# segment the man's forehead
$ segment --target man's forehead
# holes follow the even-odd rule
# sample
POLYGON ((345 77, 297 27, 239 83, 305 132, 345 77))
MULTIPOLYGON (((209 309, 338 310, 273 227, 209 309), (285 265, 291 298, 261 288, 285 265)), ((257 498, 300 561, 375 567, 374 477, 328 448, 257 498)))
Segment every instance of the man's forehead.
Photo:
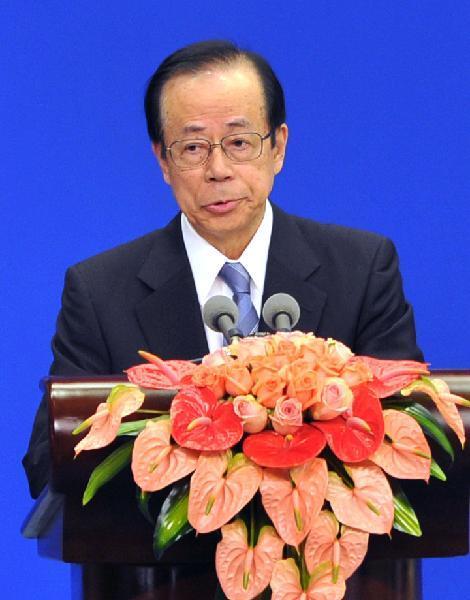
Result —
POLYGON ((261 119, 265 120, 266 111, 264 94, 261 82, 256 71, 252 66, 245 63, 236 63, 232 66, 209 65, 197 72, 191 73, 178 74, 167 82, 162 90, 161 103, 161 113, 165 125, 170 125, 177 121, 179 126, 183 128, 185 132, 193 132, 202 131, 206 126, 204 122, 205 118, 215 118, 222 122, 227 128, 244 128, 248 127, 261 119))

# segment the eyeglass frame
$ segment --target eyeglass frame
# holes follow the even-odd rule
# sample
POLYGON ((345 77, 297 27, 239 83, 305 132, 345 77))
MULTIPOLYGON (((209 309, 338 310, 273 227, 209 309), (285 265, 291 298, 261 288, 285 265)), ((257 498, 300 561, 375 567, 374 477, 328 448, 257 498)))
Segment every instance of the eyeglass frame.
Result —
POLYGON ((263 136, 257 132, 248 132, 228 134, 228 135, 222 137, 218 143, 212 143, 208 140, 204 138, 187 138, 175 140, 168 146, 164 148, 169 154, 175 166, 181 170, 190 170, 198 168, 206 164, 209 160, 214 147, 220 146, 223 153, 228 159, 236 164, 240 164, 254 160, 260 157, 263 151, 263 143, 272 135, 272 131, 270 131, 264 136, 263 136), (225 150, 222 144, 225 139, 230 137, 234 137, 238 135, 247 135, 247 134, 259 136, 261 142, 259 154, 252 158, 244 160, 236 160, 230 157, 225 150), (195 142, 198 141, 203 141, 209 144, 207 158, 202 162, 194 166, 182 167, 177 164, 173 156, 171 148, 174 144, 182 142, 195 142))

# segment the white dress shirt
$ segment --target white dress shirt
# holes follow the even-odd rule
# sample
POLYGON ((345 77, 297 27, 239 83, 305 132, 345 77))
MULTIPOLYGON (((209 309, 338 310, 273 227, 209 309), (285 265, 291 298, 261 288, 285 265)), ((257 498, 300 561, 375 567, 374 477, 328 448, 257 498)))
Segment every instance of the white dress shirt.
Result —
MULTIPOLYGON (((242 264, 249 274, 251 279, 251 299, 259 317, 261 312, 263 291, 270 240, 272 231, 273 216, 271 204, 267 201, 263 219, 257 231, 238 260, 230 260, 198 234, 182 212, 181 217, 181 228, 187 255, 190 263, 201 310, 207 300, 216 295, 224 295, 232 299, 232 291, 228 286, 218 275, 219 271, 226 262, 238 262, 242 264)), ((223 346, 223 335, 212 330, 205 325, 205 332, 210 352, 223 346)))

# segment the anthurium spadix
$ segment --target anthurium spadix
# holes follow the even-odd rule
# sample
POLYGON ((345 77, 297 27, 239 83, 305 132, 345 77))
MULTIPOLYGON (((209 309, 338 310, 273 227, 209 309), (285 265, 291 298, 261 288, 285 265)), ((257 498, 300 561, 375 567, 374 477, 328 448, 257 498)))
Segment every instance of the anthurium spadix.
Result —
POLYGON ((381 468, 369 462, 359 465, 345 465, 346 470, 353 482, 353 487, 349 487, 336 472, 329 472, 329 483, 326 497, 330 504, 338 520, 348 526, 377 534, 390 533, 393 523, 394 511, 392 490, 388 481, 381 468))
POLYGON ((80 426, 75 429, 73 433, 77 434, 91 426, 90 430, 86 436, 75 446, 75 455, 78 455, 81 451, 101 448, 106 446, 114 440, 119 430, 122 418, 133 413, 141 407, 144 401, 145 396, 136 386, 124 385, 117 385, 112 390, 106 402, 99 404, 94 415, 85 420, 80 426))
POLYGON ((171 424, 169 418, 156 421, 148 421, 146 427, 137 437, 134 444, 132 459, 132 469, 134 480, 143 491, 152 492, 159 490, 193 472, 197 464, 199 452, 180 447, 170 442, 171 424))
POLYGON ((311 530, 306 540, 304 552, 307 568, 311 573, 317 565, 330 561, 333 565, 332 572, 333 583, 340 575, 345 579, 349 578, 361 564, 367 552, 369 535, 367 532, 356 529, 340 524, 335 516, 331 511, 323 510, 312 522, 311 530))
POLYGON ((340 575, 335 583, 333 583, 332 570, 332 564, 328 562, 318 565, 313 572, 308 574, 307 581, 304 587, 301 582, 301 578, 299 570, 293 558, 276 562, 271 580, 272 595, 271 600, 340 600, 344 597, 345 591, 345 581, 340 575))
POLYGON ((284 543, 278 535, 273 527, 269 526, 262 527, 259 533, 256 545, 249 545, 247 538, 247 528, 241 518, 222 527, 222 539, 217 546, 215 562, 218 579, 225 594, 230 600, 250 600, 258 596, 269 584, 275 563, 282 559, 284 543))
POLYGON ((260 490, 263 506, 282 539, 287 543, 296 547, 302 542, 310 531, 312 520, 320 511, 325 499, 328 483, 328 472, 325 460, 317 458, 291 470, 277 469, 264 469, 260 490))
POLYGON ((394 477, 401 479, 422 479, 429 481, 431 465, 431 450, 421 428, 413 417, 399 411, 388 409, 383 412, 385 427, 385 438, 381 445, 369 459, 379 466, 386 472, 394 477))
POLYGON ((262 479, 262 469, 245 457, 242 453, 232 456, 230 451, 215 453, 203 453, 199 456, 197 467, 191 478, 188 514, 188 520, 197 532, 206 533, 218 529, 236 515, 253 497, 257 491, 262 479))

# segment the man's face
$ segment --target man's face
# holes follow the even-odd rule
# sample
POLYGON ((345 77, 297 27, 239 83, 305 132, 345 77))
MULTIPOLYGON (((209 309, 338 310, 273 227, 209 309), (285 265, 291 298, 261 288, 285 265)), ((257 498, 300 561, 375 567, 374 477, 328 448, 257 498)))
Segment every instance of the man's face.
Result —
MULTIPOLYGON (((287 125, 282 125, 276 133, 276 145, 272 149, 270 138, 264 141, 261 155, 252 161, 241 163, 232 162, 218 146, 213 149, 207 162, 195 169, 183 170, 175 165, 169 155, 162 159, 160 145, 154 145, 154 151, 161 167, 165 181, 170 185, 180 207, 198 233, 227 256, 231 258, 238 258, 256 231, 264 215, 265 202, 273 186, 274 177, 282 168, 287 138, 287 125)), ((213 143, 219 143, 224 136, 236 133, 255 132, 264 137, 269 131, 263 92, 258 76, 249 64, 241 62, 229 67, 208 67, 199 73, 178 76, 168 81, 163 90, 161 105, 165 145, 169 146, 174 140, 193 139, 205 139, 213 143)))

